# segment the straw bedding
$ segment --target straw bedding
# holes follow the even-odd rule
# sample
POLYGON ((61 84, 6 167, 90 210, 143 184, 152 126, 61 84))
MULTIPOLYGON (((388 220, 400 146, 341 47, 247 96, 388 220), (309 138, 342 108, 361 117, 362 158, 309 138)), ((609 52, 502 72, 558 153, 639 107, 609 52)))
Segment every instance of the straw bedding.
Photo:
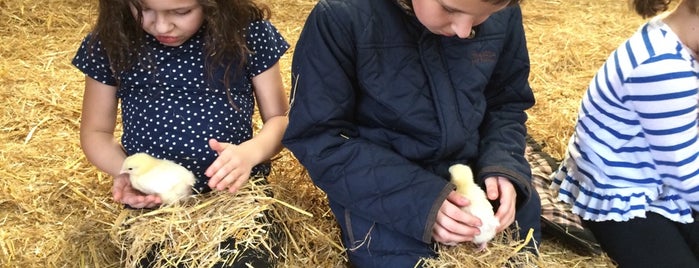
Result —
MULTIPOLYGON (((84 157, 79 146, 78 135, 83 76, 69 64, 80 41, 89 30, 96 16, 96 1, 60 0, 0 0, 0 101, 0 193, 0 267, 122 267, 130 265, 146 244, 168 239, 181 242, 172 248, 184 249, 195 240, 216 243, 211 237, 223 237, 231 234, 217 231, 237 229, 248 233, 234 233, 242 238, 250 238, 258 226, 249 223, 261 209, 269 209, 282 222, 286 238, 278 255, 283 257, 280 267, 345 267, 346 260, 335 223, 323 193, 313 186, 304 170, 288 151, 283 151, 275 160, 269 186, 275 198, 263 198, 260 189, 252 186, 238 196, 212 195, 181 205, 182 213, 175 213, 173 207, 151 212, 126 211, 111 199, 111 178, 95 169, 84 157), (197 222, 194 232, 182 232, 180 225, 168 225, 184 221, 197 222), (158 223, 162 231, 144 232, 158 223)), ((523 8, 532 66, 530 81, 537 98, 537 105, 529 111, 529 132, 553 157, 560 158, 572 129, 580 98, 589 80, 610 52, 637 28, 642 20, 633 14, 624 1, 612 0, 587 1, 525 0, 523 8)), ((428 267, 498 267, 521 244, 499 235, 488 251, 475 253, 472 246, 441 247, 441 258, 426 261, 428 267)), ((515 257, 526 267, 610 267, 614 265, 604 256, 579 254, 554 240, 544 240, 541 246, 539 259, 526 255, 515 257)), ((315 0, 265 0, 273 11, 273 22, 292 45, 296 42, 305 16, 314 4, 315 0)), ((289 89, 292 48, 280 61, 285 84, 289 89)), ((203 266, 213 258, 201 259, 203 266)))
POLYGON ((211 267, 217 263, 229 263, 240 257, 243 248, 248 248, 268 253, 273 257, 278 257, 273 250, 278 243, 283 245, 283 240, 271 239, 270 230, 272 221, 281 222, 274 214, 273 206, 275 199, 265 196, 264 192, 269 192, 272 188, 258 180, 252 180, 233 197, 227 192, 212 192, 195 196, 182 202, 152 210, 123 210, 115 221, 111 239, 124 251, 125 266, 130 267, 136 265, 140 260, 147 259, 152 252, 156 252, 161 257, 154 261, 154 267, 167 267, 173 263, 185 263, 190 267, 211 267), (235 239, 234 247, 221 249, 221 244, 229 239, 235 239), (269 212, 270 220, 266 220, 265 212, 269 212))

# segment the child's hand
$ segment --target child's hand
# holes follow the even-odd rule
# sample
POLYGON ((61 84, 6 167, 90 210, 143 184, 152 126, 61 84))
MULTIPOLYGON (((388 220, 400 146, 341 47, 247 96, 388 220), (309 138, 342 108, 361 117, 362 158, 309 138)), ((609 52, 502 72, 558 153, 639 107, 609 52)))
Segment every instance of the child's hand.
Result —
POLYGON ((129 179, 128 174, 120 174, 114 178, 114 183, 112 189, 113 197, 115 201, 120 203, 125 204, 133 208, 151 208, 156 207, 162 204, 161 198, 156 195, 148 195, 136 190, 132 187, 129 179))
POLYGON ((478 227, 482 224, 478 218, 460 209, 471 204, 466 198, 454 191, 452 191, 439 209, 435 223, 432 229, 433 241, 448 245, 455 245, 459 243, 473 240, 474 236, 480 234, 478 227))
POLYGON ((205 175, 209 177, 208 186, 213 189, 222 190, 228 189, 229 192, 234 193, 244 185, 248 180, 254 164, 246 156, 251 154, 245 151, 244 147, 228 143, 219 142, 215 139, 211 139, 209 142, 210 147, 218 153, 218 157, 205 172, 205 175))
POLYGON ((495 216, 499 221, 500 225, 497 230, 498 233, 503 230, 513 223, 515 218, 517 193, 512 184, 506 177, 489 177, 485 179, 486 191, 487 198, 490 200, 495 200, 499 198, 499 206, 495 216))

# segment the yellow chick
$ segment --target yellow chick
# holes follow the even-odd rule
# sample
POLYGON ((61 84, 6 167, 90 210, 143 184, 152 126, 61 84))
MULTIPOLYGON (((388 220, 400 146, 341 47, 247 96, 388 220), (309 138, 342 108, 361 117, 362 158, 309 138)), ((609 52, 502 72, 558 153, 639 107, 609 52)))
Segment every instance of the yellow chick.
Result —
POLYGON ((450 167, 449 171, 451 175, 451 182, 456 185, 456 191, 465 197, 470 201, 471 205, 462 208, 462 210, 468 212, 477 217, 481 220, 480 234, 475 236, 472 242, 479 246, 479 252, 487 248, 487 243, 494 238, 497 228, 500 224, 497 218, 495 218, 493 208, 484 191, 474 182, 472 171, 469 166, 461 164, 455 164, 450 167))
POLYGON ((195 177, 192 172, 174 162, 153 157, 145 153, 137 153, 126 158, 123 164, 120 172, 129 174, 132 187, 146 194, 154 194, 159 196, 164 204, 171 204, 189 196, 192 194, 192 187, 195 182, 195 177))

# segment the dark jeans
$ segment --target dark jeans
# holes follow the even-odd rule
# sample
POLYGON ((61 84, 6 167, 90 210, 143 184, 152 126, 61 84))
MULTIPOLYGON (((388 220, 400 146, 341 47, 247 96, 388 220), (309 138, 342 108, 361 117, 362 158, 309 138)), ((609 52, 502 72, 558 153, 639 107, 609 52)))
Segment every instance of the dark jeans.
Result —
POLYGON ((607 221, 599 222, 583 221, 593 233, 603 249, 608 255, 613 260, 622 268, 640 268, 647 267, 652 268, 661 267, 684 268, 694 268, 699 267, 699 223, 696 213, 694 223, 684 224, 674 222, 656 213, 648 212, 645 218, 635 218, 625 222, 607 221))

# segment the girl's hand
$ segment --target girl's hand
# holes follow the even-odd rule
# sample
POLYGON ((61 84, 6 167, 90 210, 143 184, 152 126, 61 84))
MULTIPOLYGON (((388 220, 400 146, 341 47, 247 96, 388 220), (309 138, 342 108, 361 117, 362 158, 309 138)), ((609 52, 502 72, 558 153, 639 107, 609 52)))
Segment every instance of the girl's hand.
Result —
POLYGON ((120 174, 114 178, 114 183, 112 189, 113 197, 115 201, 129 206, 133 208, 151 208, 159 206, 162 204, 162 200, 156 195, 148 195, 141 192, 137 190, 132 187, 129 179, 128 174, 120 174))
POLYGON ((222 190, 228 189, 229 192, 234 193, 244 185, 248 181, 251 171, 255 164, 248 157, 251 153, 245 151, 245 147, 228 143, 219 142, 215 139, 209 139, 209 146, 218 153, 218 157, 205 172, 205 175, 209 177, 208 186, 213 189, 222 190))
POLYGON ((448 245, 455 245, 459 243, 473 240, 474 236, 480 234, 478 227, 482 224, 478 218, 460 209, 471 204, 466 198, 454 191, 452 191, 439 209, 436 220, 432 230, 433 241, 448 245))
POLYGON ((487 198, 490 200, 495 200, 499 198, 500 206, 494 216, 499 220, 500 224, 497 230, 497 233, 505 229, 513 223, 515 218, 517 193, 512 184, 506 177, 489 177, 485 179, 486 190, 487 198))

